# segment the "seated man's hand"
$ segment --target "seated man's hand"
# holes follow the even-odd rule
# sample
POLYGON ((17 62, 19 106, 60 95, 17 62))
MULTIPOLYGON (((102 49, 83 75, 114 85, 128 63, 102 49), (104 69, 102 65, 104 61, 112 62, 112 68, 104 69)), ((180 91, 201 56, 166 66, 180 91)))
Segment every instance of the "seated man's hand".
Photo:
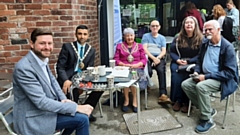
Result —
POLYGON ((160 59, 159 59, 155 57, 153 60, 155 66, 159 64, 160 63, 160 59))
POLYGON ((201 74, 197 75, 198 74, 191 74, 192 79, 196 82, 198 83, 198 82, 206 80, 205 79, 205 75, 201 74))
POLYGON ((68 99, 65 99, 60 101, 64 103, 67 102, 71 102, 76 103, 74 102, 73 101, 68 99))
POLYGON ((201 74, 197 76, 199 76, 199 81, 204 81, 205 79, 205 75, 201 74))
POLYGON ((92 114, 93 108, 92 106, 87 104, 88 105, 78 105, 77 108, 77 112, 81 113, 86 114, 89 116, 90 116, 91 112, 92 114))
POLYGON ((199 75, 197 74, 199 73, 195 72, 192 74, 199 75))
POLYGON ((67 94, 67 91, 70 90, 70 85, 71 87, 72 83, 70 80, 66 80, 63 85, 63 89, 62 87, 64 94, 67 94))

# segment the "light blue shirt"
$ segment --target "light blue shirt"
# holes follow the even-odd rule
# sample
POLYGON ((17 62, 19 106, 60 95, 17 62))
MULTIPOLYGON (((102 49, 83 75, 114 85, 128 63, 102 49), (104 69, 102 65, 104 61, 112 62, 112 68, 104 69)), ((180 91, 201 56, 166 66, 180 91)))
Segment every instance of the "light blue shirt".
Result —
POLYGON ((158 35, 157 37, 153 37, 151 33, 147 33, 143 35, 142 42, 143 46, 145 44, 147 44, 148 48, 148 50, 152 55, 157 56, 161 53, 161 48, 166 48, 166 39, 163 35, 159 34, 158 35))
MULTIPOLYGON (((83 47, 83 54, 84 56, 85 49, 85 45, 86 44, 82 45, 78 42, 77 43, 79 56, 81 57, 80 54, 81 47, 83 47)), ((78 60, 74 71, 76 71, 74 72, 78 71, 79 63, 79 58, 78 60)))
POLYGON ((205 74, 210 73, 218 72, 219 68, 219 59, 220 49, 221 41, 220 39, 219 43, 214 45, 210 42, 208 46, 207 50, 205 54, 202 67, 203 71, 205 74))
POLYGON ((37 55, 36 57, 36 55, 31 49, 30 51, 36 60, 39 65, 42 69, 50 84, 51 84, 51 83, 48 72, 47 71, 46 67, 48 63, 49 59, 50 58, 45 58, 43 62, 37 55))
POLYGON ((227 16, 231 18, 232 20, 233 18, 233 26, 239 26, 239 10, 235 8, 233 8, 230 10, 226 9, 227 16))

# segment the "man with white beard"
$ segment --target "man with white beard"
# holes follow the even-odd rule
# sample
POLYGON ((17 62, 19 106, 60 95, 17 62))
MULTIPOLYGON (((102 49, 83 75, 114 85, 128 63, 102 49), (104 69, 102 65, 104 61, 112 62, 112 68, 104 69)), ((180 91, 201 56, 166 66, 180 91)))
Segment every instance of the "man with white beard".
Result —
POLYGON ((200 111, 200 118, 199 122, 200 124, 196 126, 195 131, 198 133, 206 133, 211 129, 215 127, 215 123, 214 123, 212 118, 217 114, 217 110, 211 107, 211 101, 210 97, 211 93, 215 93, 216 92, 221 91, 221 100, 224 99, 235 91, 237 90, 238 80, 237 62, 233 45, 220 35, 220 26, 217 20, 210 20, 204 24, 205 35, 207 39, 203 41, 203 43, 200 49, 198 60, 196 64, 195 70, 189 79, 185 80, 182 84, 182 88, 188 97, 192 102, 200 111))

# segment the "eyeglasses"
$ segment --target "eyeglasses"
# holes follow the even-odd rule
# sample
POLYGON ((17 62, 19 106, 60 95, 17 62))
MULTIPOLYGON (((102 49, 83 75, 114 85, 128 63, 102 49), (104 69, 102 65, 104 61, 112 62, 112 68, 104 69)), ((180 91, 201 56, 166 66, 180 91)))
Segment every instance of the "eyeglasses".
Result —
POLYGON ((151 27, 159 27, 159 25, 151 25, 151 27))
POLYGON ((214 30, 212 29, 214 28, 207 28, 209 29, 204 29, 205 32, 210 31, 214 30))

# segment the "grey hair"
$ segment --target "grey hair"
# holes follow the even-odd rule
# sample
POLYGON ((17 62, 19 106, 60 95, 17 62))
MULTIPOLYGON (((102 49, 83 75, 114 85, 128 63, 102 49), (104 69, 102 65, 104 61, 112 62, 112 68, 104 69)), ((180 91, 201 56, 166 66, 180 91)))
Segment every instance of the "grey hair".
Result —
POLYGON ((125 28, 123 32, 124 35, 129 34, 133 34, 134 35, 135 34, 133 29, 131 28, 125 28))
MULTIPOLYGON (((203 30, 205 34, 205 30, 204 29, 205 29, 205 25, 208 24, 213 24, 214 27, 217 31, 218 27, 220 30, 220 25, 218 21, 216 20, 210 20, 204 23, 204 28, 203 29, 203 30)), ((219 34, 221 34, 221 31, 219 31, 219 34)))
POLYGON ((213 24, 214 28, 216 29, 220 28, 220 25, 218 21, 216 20, 210 20, 204 23, 204 28, 206 24, 213 24))

